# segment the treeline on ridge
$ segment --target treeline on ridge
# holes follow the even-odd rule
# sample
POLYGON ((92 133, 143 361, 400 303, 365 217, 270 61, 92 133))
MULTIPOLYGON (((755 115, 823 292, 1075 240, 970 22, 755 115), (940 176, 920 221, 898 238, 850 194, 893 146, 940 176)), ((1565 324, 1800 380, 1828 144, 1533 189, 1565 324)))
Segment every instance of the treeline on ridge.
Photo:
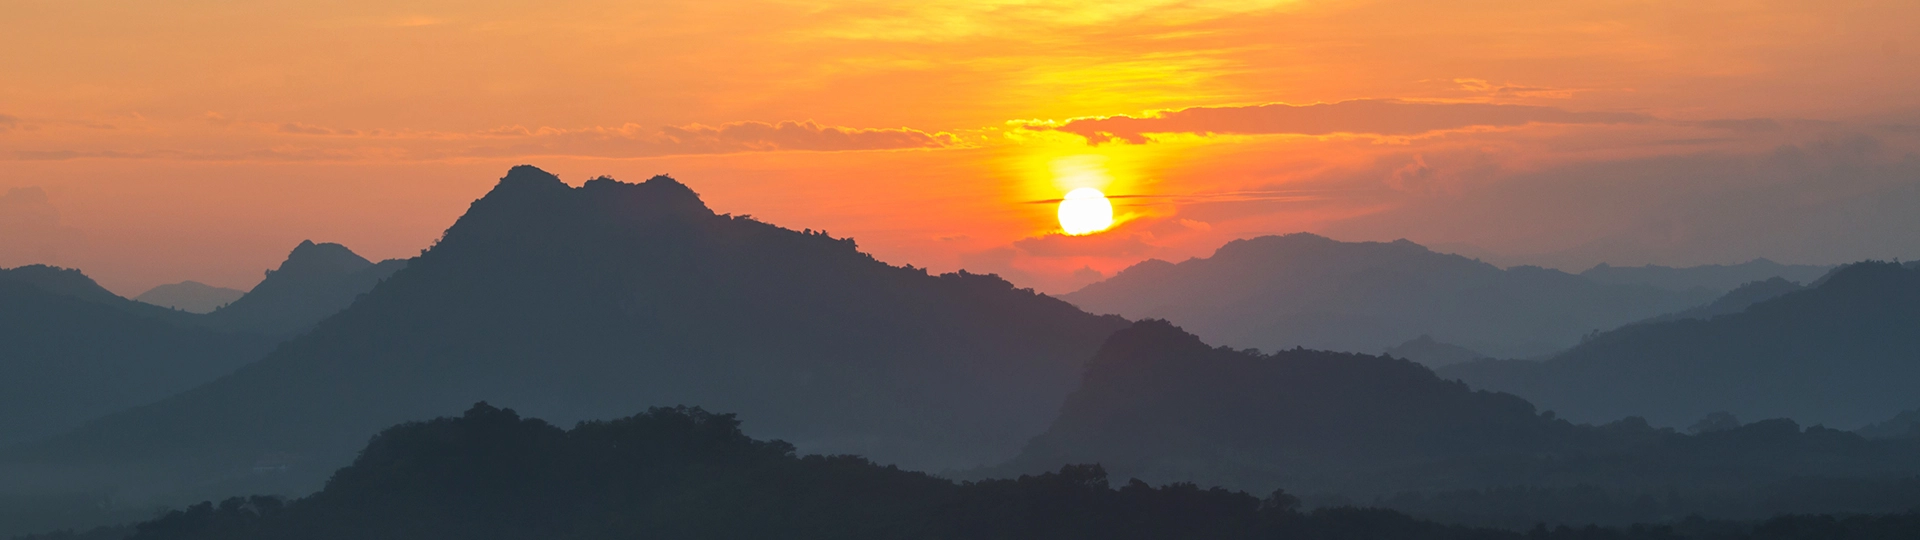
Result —
POLYGON ((1278 489, 1265 498, 1183 482, 1155 487, 1133 479, 1114 489, 1099 465, 1073 465, 1045 474, 961 483, 874 463, 855 456, 798 456, 789 443, 749 439, 733 416, 684 407, 658 408, 627 418, 582 423, 570 431, 481 402, 460 417, 402 424, 378 434, 351 465, 336 472, 323 491, 294 501, 252 496, 198 504, 132 527, 26 537, 21 540, 400 539, 431 539, 772 538, 1218 539, 1295 538, 1442 540, 1908 538, 1920 533, 1920 513, 1844 517, 1784 516, 1756 524, 1691 520, 1667 526, 1537 528, 1528 532, 1436 524, 1390 510, 1347 507, 1300 511, 1298 499, 1278 489))

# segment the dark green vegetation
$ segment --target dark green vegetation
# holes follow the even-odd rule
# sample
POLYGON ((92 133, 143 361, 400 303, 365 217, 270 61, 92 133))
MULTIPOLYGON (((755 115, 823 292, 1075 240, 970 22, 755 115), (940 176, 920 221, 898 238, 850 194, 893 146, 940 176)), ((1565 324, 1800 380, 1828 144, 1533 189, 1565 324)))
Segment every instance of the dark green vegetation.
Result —
POLYGON ((1608 284, 1554 270, 1531 267, 1505 269, 1464 257, 1433 252, 1412 242, 1341 242, 1305 233, 1232 241, 1207 258, 1194 258, 1177 264, 1152 259, 1062 298, 1094 313, 1115 313, 1135 319, 1158 318, 1175 321, 1213 343, 1239 348, 1288 349, 1296 346, 1324 350, 1377 353, 1423 335, 1498 358, 1543 356, 1575 344, 1585 334, 1709 302, 1720 292, 1704 289, 1674 291, 1643 284, 1608 284))
POLYGON ((1131 479, 1116 489, 1100 466, 1067 466, 1053 472, 1010 479, 960 483, 874 464, 856 456, 797 456, 791 444, 745 437, 732 415, 712 415, 696 408, 654 408, 646 414, 563 429, 482 403, 460 417, 403 424, 380 433, 317 494, 289 502, 270 497, 231 498, 218 504, 202 503, 135 526, 101 529, 82 535, 45 535, 23 540, 309 540, 560 539, 669 538, 736 539, 1088 539, 1601 540, 1908 538, 1920 533, 1920 513, 1849 517, 1785 516, 1754 524, 1691 520, 1668 526, 1546 528, 1525 532, 1435 524, 1389 510, 1342 507, 1300 512, 1298 499, 1279 490, 1263 497, 1181 483, 1156 487, 1131 479))
POLYGON ((1686 426, 1712 412, 1727 411, 1744 418, 1792 418, 1805 424, 1822 424, 1853 429, 1920 405, 1913 383, 1920 375, 1920 269, 1892 263, 1865 262, 1842 267, 1806 289, 1760 301, 1739 312, 1714 317, 1632 325, 1598 335, 1546 362, 1483 361, 1440 368, 1443 377, 1461 379, 1474 387, 1511 392, 1575 421, 1601 421, 1639 415, 1658 425, 1686 426))
MULTIPOLYGON (((1920 475, 1920 440, 1870 441, 1856 434, 1816 427, 1804 430, 1789 420, 1770 420, 1694 435, 1652 428, 1636 417, 1600 426, 1571 424, 1509 394, 1472 390, 1411 362, 1384 357, 1305 350, 1260 354, 1213 347, 1163 321, 1144 321, 1114 335, 1091 361, 1083 384, 1068 400, 1055 424, 1011 463, 988 474, 1046 471, 1066 463, 1101 463, 1116 473, 1157 481, 1189 481, 1247 489, 1284 485, 1316 501, 1332 495, 1358 501, 1389 500, 1406 492, 1408 507, 1433 509, 1437 515, 1513 526, 1546 516, 1501 517, 1497 506, 1441 512, 1456 502, 1483 495, 1494 501, 1509 485, 1537 488, 1528 498, 1548 514, 1575 522, 1677 519, 1693 512, 1759 518, 1773 511, 1888 511, 1920 506, 1920 491, 1910 486, 1868 486, 1875 480, 1920 475), (1784 487, 1809 477, 1857 484, 1861 499, 1784 498, 1784 487), (1580 505, 1583 489, 1636 504, 1642 494, 1666 501, 1630 512, 1580 505)), ((1839 489, 1801 491, 1831 495, 1839 489)))
POLYGON ((37 471, 48 487, 75 486, 162 493, 192 485, 204 492, 298 493, 313 489, 376 431, 400 421, 448 414, 482 399, 512 401, 546 417, 568 420, 604 418, 656 405, 696 402, 752 414, 754 432, 785 438, 811 450, 860 453, 918 468, 976 466, 1006 458, 1043 427, 1078 380, 1080 365, 1124 320, 1093 315, 987 275, 929 275, 922 269, 889 266, 824 233, 784 229, 742 217, 713 214, 689 188, 663 176, 638 185, 598 178, 576 189, 533 167, 518 167, 445 233, 441 241, 337 315, 231 375, 160 402, 104 418, 66 436, 6 451, 0 472, 37 471))
POLYGON ((158 400, 215 378, 266 353, 274 341, 262 335, 214 330, 198 326, 195 315, 127 300, 112 294, 78 271, 42 266, 0 269, 0 445, 46 436, 93 418, 158 400))

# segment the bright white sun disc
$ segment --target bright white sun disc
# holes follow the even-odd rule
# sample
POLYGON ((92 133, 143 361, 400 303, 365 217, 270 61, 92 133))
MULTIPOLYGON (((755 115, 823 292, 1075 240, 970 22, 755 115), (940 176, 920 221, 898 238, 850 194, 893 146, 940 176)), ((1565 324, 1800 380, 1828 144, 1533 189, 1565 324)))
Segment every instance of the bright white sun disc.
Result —
POLYGON ((1065 195, 1058 208, 1058 217, 1062 230, 1069 235, 1084 235, 1107 229, 1114 221, 1112 205, 1103 193, 1094 188, 1082 187, 1071 191, 1065 195))

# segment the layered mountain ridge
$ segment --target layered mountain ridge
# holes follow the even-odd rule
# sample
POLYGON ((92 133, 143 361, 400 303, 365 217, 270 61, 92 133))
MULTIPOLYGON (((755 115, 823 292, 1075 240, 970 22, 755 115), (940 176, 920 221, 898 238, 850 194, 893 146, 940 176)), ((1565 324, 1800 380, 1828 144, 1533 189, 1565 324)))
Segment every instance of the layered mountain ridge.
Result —
POLYGON ((1725 411, 1746 418, 1788 417, 1803 423, 1849 428, 1862 426, 1920 406, 1908 383, 1920 377, 1920 318, 1920 268, 1885 262, 1865 262, 1844 266, 1804 289, 1779 294, 1733 313, 1632 325, 1597 335, 1547 362, 1478 361, 1439 368, 1442 376, 1461 379, 1476 387, 1516 393, 1574 420, 1590 421, 1640 415, 1658 425, 1685 426, 1711 413, 1725 411))
POLYGON ((852 241, 711 212, 688 187, 664 176, 633 185, 601 177, 575 188, 534 167, 515 167, 431 248, 345 309, 257 362, 215 382, 158 403, 102 419, 68 436, 11 452, 6 462, 79 471, 96 484, 123 482, 115 471, 165 470, 146 480, 159 487, 218 478, 285 492, 310 489, 379 428, 399 421, 448 414, 478 400, 506 401, 558 421, 602 418, 654 405, 695 404, 750 414, 755 434, 786 439, 809 451, 862 453, 878 460, 929 469, 977 465, 1003 459, 1045 426, 1080 375, 1081 363, 1124 319, 1095 316, 991 276, 964 274, 928 275, 924 270, 889 266, 858 251, 852 241), (267 477, 246 473, 264 460, 275 464, 267 477))
POLYGON ((1575 345, 1582 336, 1646 318, 1702 305, 1720 294, 1706 289, 1676 291, 1640 284, 1606 284, 1556 270, 1525 266, 1503 269, 1466 257, 1434 252, 1412 242, 1343 242, 1305 233, 1234 240, 1207 257, 1172 263, 1156 260, 1143 262, 1062 298, 1092 312, 1118 314, 1135 319, 1158 318, 1174 321, 1211 343, 1274 350, 1301 347, 1324 350, 1377 353, 1423 335, 1497 358, 1538 357, 1575 345))

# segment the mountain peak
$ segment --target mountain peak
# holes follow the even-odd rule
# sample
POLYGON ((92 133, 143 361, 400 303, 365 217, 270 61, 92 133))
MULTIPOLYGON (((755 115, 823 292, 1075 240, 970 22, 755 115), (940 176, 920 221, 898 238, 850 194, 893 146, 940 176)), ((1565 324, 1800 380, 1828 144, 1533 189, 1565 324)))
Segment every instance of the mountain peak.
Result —
POLYGON ((535 166, 522 164, 511 168, 505 177, 501 177, 494 190, 509 189, 551 189, 557 187, 565 187, 564 183, 558 177, 535 166))
POLYGON ((124 299, 98 285, 95 281, 78 269, 36 264, 7 269, 0 267, 0 279, 22 282, 51 293, 80 298, 88 301, 114 303, 124 299))
POLYGON ((349 273, 373 266, 372 262, 360 256, 341 244, 335 243, 316 243, 310 240, 305 240, 291 252, 275 273, 292 271, 299 272, 317 272, 331 274, 349 273))
POLYGON ((156 286, 134 298, 137 301, 198 314, 209 313, 244 296, 244 291, 213 286, 190 280, 177 283, 156 286))
POLYGON ((318 321, 350 305, 357 297, 405 265, 403 261, 385 261, 377 265, 338 243, 318 243, 309 240, 301 242, 277 269, 268 271, 265 278, 244 295, 211 312, 212 316, 228 325, 278 335, 291 335, 305 330, 318 321))
POLYGON ((1297 232, 1283 235, 1270 235, 1231 241, 1216 250, 1214 258, 1259 257, 1302 252, 1316 252, 1334 249, 1363 250, 1370 252, 1395 252, 1432 253, 1427 247, 1403 238, 1390 242, 1374 242, 1370 241, 1346 242, 1307 232, 1297 232))
POLYGON ((471 205, 468 211, 451 226, 426 259, 464 256, 451 253, 478 254, 469 248, 483 246, 482 251, 503 254, 550 244, 560 237, 569 242, 594 242, 588 236, 632 234, 655 229, 655 225, 671 223, 686 225, 717 218, 693 190, 668 176, 656 176, 642 183, 630 183, 603 176, 588 181, 576 188, 563 183, 556 177, 532 166, 514 167, 495 188, 471 205))

